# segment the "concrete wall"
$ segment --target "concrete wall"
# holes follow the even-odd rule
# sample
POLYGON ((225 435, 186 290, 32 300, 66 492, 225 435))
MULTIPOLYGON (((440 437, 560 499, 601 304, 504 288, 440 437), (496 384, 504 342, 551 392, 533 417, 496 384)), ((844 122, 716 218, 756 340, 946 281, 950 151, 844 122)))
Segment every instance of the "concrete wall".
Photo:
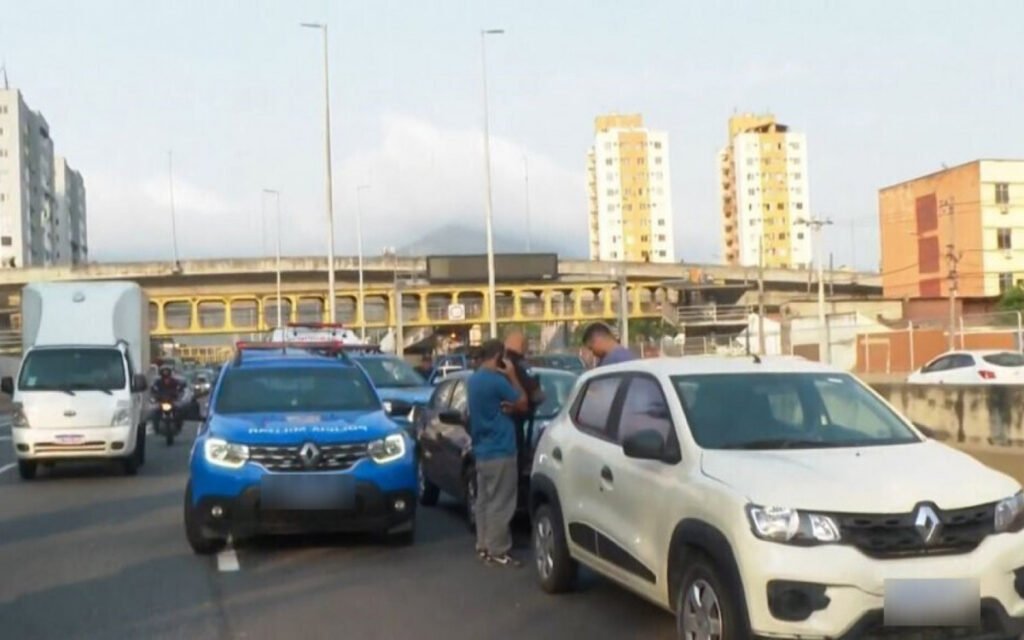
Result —
POLYGON ((936 438, 953 444, 978 445, 994 445, 1004 447, 1019 447, 1024 455, 1024 387, 993 386, 910 385, 903 383, 876 383, 871 385, 898 410, 916 423, 923 425, 936 432, 936 438))

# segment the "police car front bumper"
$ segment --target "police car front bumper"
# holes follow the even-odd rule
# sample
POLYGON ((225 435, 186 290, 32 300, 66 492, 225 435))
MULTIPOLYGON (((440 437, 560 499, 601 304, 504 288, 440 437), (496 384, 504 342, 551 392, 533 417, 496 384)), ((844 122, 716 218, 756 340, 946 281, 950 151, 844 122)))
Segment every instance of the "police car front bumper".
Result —
POLYGON ((232 536, 238 538, 264 534, 286 534, 312 532, 398 532, 410 525, 415 517, 416 494, 411 490, 384 491, 370 482, 354 482, 352 500, 337 507, 308 508, 304 504, 270 506, 259 486, 250 487, 237 496, 205 495, 191 507, 205 535, 218 537, 232 536))

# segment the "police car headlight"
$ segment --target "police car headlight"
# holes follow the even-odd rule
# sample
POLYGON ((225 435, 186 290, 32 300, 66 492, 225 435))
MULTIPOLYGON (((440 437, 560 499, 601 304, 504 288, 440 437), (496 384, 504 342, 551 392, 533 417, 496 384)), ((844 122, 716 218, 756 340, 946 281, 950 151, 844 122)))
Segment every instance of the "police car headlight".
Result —
POLYGON ((994 526, 997 533, 1010 532, 1015 532, 1024 528, 1024 492, 1018 492, 1017 494, 1009 498, 1003 500, 996 505, 994 526))
POLYGON ((406 448, 404 435, 399 434, 395 434, 387 436, 383 439, 374 441, 369 444, 368 449, 369 454, 373 460, 379 463, 387 463, 402 458, 405 454, 406 448))
POLYGON ((803 512, 788 508, 751 506, 747 510, 754 534, 761 539, 777 542, 799 544, 833 543, 841 541, 839 526, 831 516, 803 512))
POLYGON ((222 439, 216 438, 208 438, 204 444, 204 452, 206 460, 212 464, 224 467, 236 469, 244 465, 249 457, 249 447, 241 444, 230 443, 222 439))

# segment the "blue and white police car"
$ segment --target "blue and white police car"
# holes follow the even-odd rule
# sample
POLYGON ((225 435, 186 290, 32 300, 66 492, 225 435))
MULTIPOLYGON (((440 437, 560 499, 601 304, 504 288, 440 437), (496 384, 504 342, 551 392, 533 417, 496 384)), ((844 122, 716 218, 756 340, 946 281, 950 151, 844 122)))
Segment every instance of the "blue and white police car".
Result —
POLYGON ((414 538, 417 485, 417 463, 411 439, 385 412, 383 404, 367 374, 334 344, 240 343, 234 360, 225 367, 211 395, 208 411, 191 452, 190 475, 185 495, 184 518, 187 538, 195 553, 210 554, 224 547, 229 537, 313 531, 338 532, 377 532, 400 544, 411 544, 414 538))

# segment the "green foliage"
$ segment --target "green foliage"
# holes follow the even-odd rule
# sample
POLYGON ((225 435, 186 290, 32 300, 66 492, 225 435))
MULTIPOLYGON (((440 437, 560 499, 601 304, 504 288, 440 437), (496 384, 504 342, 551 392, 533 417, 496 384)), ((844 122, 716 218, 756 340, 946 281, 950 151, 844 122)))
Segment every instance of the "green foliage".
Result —
POLYGON ((997 304, 997 308, 1002 311, 1024 311, 1024 287, 1016 286, 1007 290, 1003 295, 997 304))

